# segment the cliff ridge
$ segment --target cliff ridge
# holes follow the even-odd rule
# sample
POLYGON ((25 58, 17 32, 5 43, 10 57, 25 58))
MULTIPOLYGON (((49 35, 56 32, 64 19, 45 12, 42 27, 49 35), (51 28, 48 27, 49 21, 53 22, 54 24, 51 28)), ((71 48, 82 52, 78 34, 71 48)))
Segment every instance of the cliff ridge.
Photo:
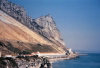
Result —
MULTIPOLYGON (((25 45, 25 50, 30 49, 32 50, 29 45, 29 48, 27 45, 31 44, 35 44, 36 45, 40 44, 40 48, 41 47, 42 47, 41 45, 45 45, 49 47, 53 51, 57 53, 57 52, 60 53, 65 53, 66 51, 66 47, 63 45, 65 45, 63 40, 57 27, 56 28, 56 24, 52 16, 50 15, 42 16, 38 18, 34 19, 33 19, 27 15, 27 14, 23 7, 20 6, 8 1, 9 0, 0 0, 0 27, 1 25, 0 29, 1 33, 0 34, 0 39, 3 40, 3 41, 5 45, 8 41, 9 39, 12 44, 14 40, 17 43, 13 44, 13 46, 14 46, 18 48, 21 48, 17 46, 18 45, 20 45, 17 42, 17 41, 19 41, 25 43, 30 43, 28 44, 21 44, 21 45, 25 45), (13 40, 12 42, 11 40, 12 40, 13 40), (16 46, 15 44, 16 44, 17 44, 16 46), (11 32, 13 33, 10 33, 11 32)), ((44 48, 46 47, 43 47, 42 49, 43 52, 46 52, 44 48)), ((38 50, 42 51, 39 49, 38 49, 38 50)), ((30 45, 33 46, 35 45, 30 45)))

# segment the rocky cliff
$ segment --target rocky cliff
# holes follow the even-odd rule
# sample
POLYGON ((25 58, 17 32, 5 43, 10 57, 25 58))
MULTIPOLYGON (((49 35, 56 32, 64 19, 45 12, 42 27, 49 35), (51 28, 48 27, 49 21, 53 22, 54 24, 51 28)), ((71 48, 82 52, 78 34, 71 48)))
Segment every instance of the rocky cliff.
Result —
POLYGON ((55 52, 59 51, 57 52, 65 52, 66 50, 66 48, 65 48, 63 39, 62 39, 59 31, 56 26, 55 22, 51 16, 49 15, 38 17, 40 18, 33 19, 26 14, 26 12, 23 7, 21 7, 13 3, 6 0, 0 0, 0 26, 1 26, 0 29, 1 32, 0 39, 14 40, 19 41, 25 42, 39 44, 37 43, 44 45, 49 45, 55 52), (12 33, 8 32, 10 31, 14 33, 12 33))
POLYGON ((42 29, 38 30, 37 31, 42 35, 46 37, 50 40, 52 41, 62 43, 60 44, 64 45, 64 43, 63 39, 62 39, 59 31, 56 26, 56 24, 52 17, 53 16, 47 15, 46 16, 42 16, 36 19, 33 20, 40 26, 43 27, 42 29))

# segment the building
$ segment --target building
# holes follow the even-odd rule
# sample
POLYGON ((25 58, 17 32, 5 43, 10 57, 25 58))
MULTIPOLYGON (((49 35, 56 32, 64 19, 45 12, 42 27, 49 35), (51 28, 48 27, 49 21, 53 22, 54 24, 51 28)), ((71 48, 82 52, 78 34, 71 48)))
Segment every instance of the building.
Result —
POLYGON ((0 58, 1 56, 1 51, 0 53, 0 58))

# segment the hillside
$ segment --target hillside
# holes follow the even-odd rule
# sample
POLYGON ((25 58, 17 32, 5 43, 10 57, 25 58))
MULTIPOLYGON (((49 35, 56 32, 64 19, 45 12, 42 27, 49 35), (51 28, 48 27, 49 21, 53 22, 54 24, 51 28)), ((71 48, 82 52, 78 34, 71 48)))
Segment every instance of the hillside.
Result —
POLYGON ((7 1, 8 0, 1 0, 0 3, 0 51, 4 54, 2 55, 9 54, 16 55, 23 52, 28 53, 37 52, 37 51, 41 52, 50 53, 54 53, 65 54, 66 52, 66 46, 65 48, 64 43, 63 39, 62 39, 58 29, 57 28, 55 23, 53 19, 50 15, 43 16, 39 18, 35 19, 33 19, 28 16, 27 15, 25 11, 22 7, 18 6, 17 5, 7 1), (13 11, 12 9, 13 7, 13 11))
POLYGON ((8 45, 8 47, 5 48, 2 48, 0 49, 1 53, 3 50, 5 55, 7 51, 8 52, 10 52, 6 54, 12 53, 13 54, 12 50, 9 50, 9 47, 8 44, 8 43, 12 44, 13 47, 19 49, 20 52, 21 50, 21 52, 25 50, 27 50, 31 52, 37 51, 44 52, 58 52, 58 50, 60 54, 60 50, 59 49, 55 49, 57 48, 55 44, 52 43, 48 40, 37 33, 31 30, 14 19, 5 13, 1 11, 0 12, 0 36, 1 42, 5 43, 2 45, 5 47, 6 45, 7 47, 8 45), (39 49, 38 45, 41 44, 39 49), (55 46, 56 48, 53 47, 55 46), (5 44, 5 46, 3 45, 5 44), (42 50, 41 48, 42 46, 42 50), (20 46, 21 45, 23 46, 20 46))
POLYGON ((46 38, 44 38, 36 33, 37 32, 34 32, 28 28, 17 21, 3 12, 1 10, 0 13, 0 21, 1 19, 0 24, 1 25, 0 30, 2 32, 0 32, 2 36, 0 37, 3 38, 15 40, 20 40, 21 41, 22 40, 24 42, 36 42, 37 41, 41 43, 48 44, 50 43, 44 39, 46 38))

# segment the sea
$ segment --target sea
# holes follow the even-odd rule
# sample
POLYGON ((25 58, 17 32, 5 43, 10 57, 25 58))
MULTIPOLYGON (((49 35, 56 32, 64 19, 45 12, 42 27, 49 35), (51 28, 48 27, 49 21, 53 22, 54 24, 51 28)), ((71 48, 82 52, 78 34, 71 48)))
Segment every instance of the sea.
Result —
POLYGON ((63 60, 57 61, 53 63, 53 68, 100 68, 100 53, 85 53, 85 55, 82 55, 77 58, 69 60, 63 60))

